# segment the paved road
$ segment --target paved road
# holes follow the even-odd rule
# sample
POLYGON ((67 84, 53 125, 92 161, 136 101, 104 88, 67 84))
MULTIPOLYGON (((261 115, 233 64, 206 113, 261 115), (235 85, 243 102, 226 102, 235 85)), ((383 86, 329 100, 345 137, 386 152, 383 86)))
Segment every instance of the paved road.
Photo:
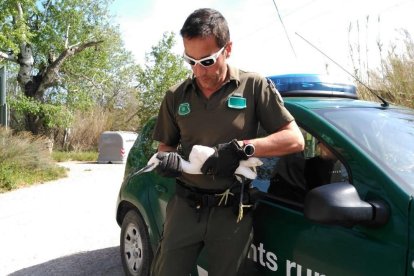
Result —
POLYGON ((119 235, 120 229, 115 220, 115 206, 117 194, 122 180, 125 164, 105 164, 70 162, 60 164, 70 169, 68 177, 59 180, 21 189, 8 193, 0 194, 0 275, 11 275, 15 276, 30 275, 46 276, 51 275, 108 275, 112 276, 123 275, 119 253, 119 235))

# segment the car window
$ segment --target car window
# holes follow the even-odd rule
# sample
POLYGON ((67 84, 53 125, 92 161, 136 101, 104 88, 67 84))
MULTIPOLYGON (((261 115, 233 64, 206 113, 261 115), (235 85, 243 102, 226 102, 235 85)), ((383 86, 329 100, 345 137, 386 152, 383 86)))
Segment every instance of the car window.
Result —
POLYGON ((352 108, 347 108, 346 110, 338 109, 318 110, 317 112, 349 137, 354 143, 358 145, 368 154, 374 158, 384 171, 397 179, 397 183, 405 184, 405 186, 413 188, 414 178, 414 112, 408 109, 352 108))
POLYGON ((302 129, 301 130, 305 140, 305 147, 304 151, 280 157, 268 158, 261 158, 263 165, 257 168, 258 176, 253 182, 253 185, 262 191, 278 197, 301 203, 303 202, 306 194, 309 190, 322 185, 339 182, 349 182, 348 173, 344 165, 338 156, 330 150, 329 146, 326 142, 317 140, 314 136, 302 129))

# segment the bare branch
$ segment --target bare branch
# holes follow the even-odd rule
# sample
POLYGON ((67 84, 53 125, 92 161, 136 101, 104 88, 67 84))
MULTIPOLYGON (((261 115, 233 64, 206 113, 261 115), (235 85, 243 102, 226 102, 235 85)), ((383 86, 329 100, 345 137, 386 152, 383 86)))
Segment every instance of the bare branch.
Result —
POLYGON ((74 54, 81 52, 87 48, 95 46, 99 44, 103 43, 103 40, 99 40, 101 41, 95 41, 87 42, 83 44, 78 43, 74 45, 69 47, 69 50, 71 50, 75 53, 74 54))
POLYGON ((81 42, 77 42, 79 43, 76 43, 72 45, 65 48, 66 49, 72 49, 76 47, 81 44, 81 42))
POLYGON ((61 67, 65 60, 81 52, 86 49, 98 45, 104 41, 92 41, 81 44, 77 46, 71 46, 63 51, 55 61, 51 64, 47 68, 43 74, 43 77, 38 89, 38 91, 43 91, 54 84, 58 78, 58 74, 61 67))
POLYGON ((96 89, 100 89, 102 90, 106 81, 108 81, 108 79, 105 79, 99 82, 96 82, 93 78, 89 77, 86 75, 82 74, 78 74, 72 71, 67 72, 67 73, 74 77, 75 77, 81 80, 85 80, 91 84, 90 86, 94 87, 96 89))
POLYGON ((52 1, 50 0, 48 0, 44 5, 44 9, 46 13, 47 11, 48 10, 50 5, 51 5, 52 1))
POLYGON ((65 49, 68 49, 69 41, 69 36, 70 24, 69 24, 66 31, 65 44, 65 49))
POLYGON ((18 19, 21 20, 23 19, 23 10, 20 2, 18 2, 16 3, 17 7, 18 15, 18 19))

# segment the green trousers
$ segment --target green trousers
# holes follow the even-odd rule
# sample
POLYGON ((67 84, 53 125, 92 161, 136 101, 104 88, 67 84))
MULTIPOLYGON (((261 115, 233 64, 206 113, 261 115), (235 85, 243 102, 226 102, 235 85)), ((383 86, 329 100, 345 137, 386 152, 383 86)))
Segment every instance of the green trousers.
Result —
POLYGON ((188 276, 195 266, 198 256, 203 248, 206 252, 208 267, 208 276, 229 276, 236 275, 239 268, 244 261, 247 254, 253 237, 252 224, 252 212, 248 212, 239 223, 236 222, 237 216, 233 211, 231 207, 220 207, 202 208, 198 213, 194 207, 190 207, 186 199, 178 196, 174 195, 167 206, 166 219, 164 226, 163 236, 154 258, 151 270, 151 276, 188 276))

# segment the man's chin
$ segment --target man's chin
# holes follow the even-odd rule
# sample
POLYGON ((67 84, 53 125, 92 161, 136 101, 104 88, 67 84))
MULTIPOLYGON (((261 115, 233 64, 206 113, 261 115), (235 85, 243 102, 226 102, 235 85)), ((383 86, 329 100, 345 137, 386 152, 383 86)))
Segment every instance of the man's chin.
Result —
POLYGON ((212 87, 210 80, 206 78, 204 79, 202 78, 198 80, 198 83, 201 89, 202 88, 208 89, 212 87))

